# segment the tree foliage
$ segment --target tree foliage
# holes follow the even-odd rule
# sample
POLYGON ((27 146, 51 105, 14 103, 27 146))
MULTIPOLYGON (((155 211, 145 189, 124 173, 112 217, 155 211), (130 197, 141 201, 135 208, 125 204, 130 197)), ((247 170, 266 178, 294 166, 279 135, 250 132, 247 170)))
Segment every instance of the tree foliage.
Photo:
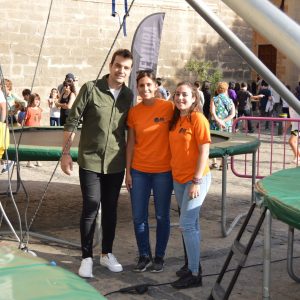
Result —
POLYGON ((211 84, 211 90, 213 94, 215 90, 217 83, 222 80, 223 74, 221 70, 213 67, 213 63, 210 61, 201 61, 194 59, 190 59, 187 63, 185 69, 192 72, 197 76, 197 80, 202 81, 200 82, 209 81, 211 84))

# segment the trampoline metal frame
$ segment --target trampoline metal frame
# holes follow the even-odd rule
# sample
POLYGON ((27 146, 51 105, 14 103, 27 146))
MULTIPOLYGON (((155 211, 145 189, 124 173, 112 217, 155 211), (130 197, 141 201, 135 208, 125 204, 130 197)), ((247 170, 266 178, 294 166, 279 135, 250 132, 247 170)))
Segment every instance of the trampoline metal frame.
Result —
MULTIPOLYGON (((263 267, 263 299, 271 299, 270 294, 270 285, 271 279, 270 281, 271 267, 271 242, 272 234, 271 236, 272 220, 272 215, 269 209, 266 207, 265 223, 264 232, 264 249, 263 254, 264 252, 263 259, 264 260, 263 267)), ((296 275, 293 264, 294 236, 294 227, 289 225, 288 234, 287 260, 287 271, 289 275, 295 282, 300 283, 300 277, 296 275)))
MULTIPOLYGON (((229 235, 240 220, 247 215, 247 212, 238 214, 231 223, 232 224, 227 225, 227 210, 226 206, 227 184, 227 164, 229 155, 226 155, 222 157, 222 166, 223 164, 222 173, 222 186, 221 207, 221 226, 222 236, 225 237, 229 235)), ((255 198, 254 190, 256 178, 256 156, 257 150, 254 152, 252 152, 252 174, 251 195, 251 203, 253 203, 255 198)))

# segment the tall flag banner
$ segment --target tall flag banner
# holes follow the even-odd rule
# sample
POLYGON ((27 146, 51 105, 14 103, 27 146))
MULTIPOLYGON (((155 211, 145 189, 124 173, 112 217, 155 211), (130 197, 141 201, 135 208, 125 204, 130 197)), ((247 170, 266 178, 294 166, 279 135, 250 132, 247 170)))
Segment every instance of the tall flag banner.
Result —
POLYGON ((133 67, 129 81, 129 86, 134 94, 134 97, 135 102, 137 97, 136 82, 137 72, 140 70, 152 69, 156 75, 157 68, 160 45, 161 36, 163 24, 165 13, 156 13, 148 16, 140 23, 134 35, 132 43, 131 51, 133 55, 133 67))

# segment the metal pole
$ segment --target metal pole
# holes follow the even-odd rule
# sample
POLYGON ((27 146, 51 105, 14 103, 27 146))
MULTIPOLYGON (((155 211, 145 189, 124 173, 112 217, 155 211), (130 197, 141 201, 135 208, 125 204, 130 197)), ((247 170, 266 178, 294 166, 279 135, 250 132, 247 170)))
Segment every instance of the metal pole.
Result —
POLYGON ((270 277, 271 257, 271 225, 272 219, 270 211, 267 208, 266 214, 264 232, 264 255, 263 276, 263 299, 270 299, 270 277))
POLYGON ((300 68, 299 52, 300 44, 300 26, 286 14, 277 7, 270 1, 264 0, 249 0, 245 1, 235 0, 221 0, 226 4, 258 32, 268 39, 277 48, 288 57, 300 68))
POLYGON ((226 202, 227 184, 227 160, 228 156, 226 155, 222 157, 222 188, 221 215, 221 219, 222 233, 223 237, 226 237, 229 233, 226 229, 227 224, 226 223, 227 219, 226 217, 227 213, 226 208, 226 202))
MULTIPOLYGON (((206 5, 203 0, 186 0, 205 21, 213 28, 233 49, 235 49, 242 58, 259 74, 272 86, 287 103, 299 113, 300 113, 300 102, 270 70, 264 65, 244 43, 217 17, 206 5)), ((246 3, 248 0, 246 1, 239 1, 242 3, 246 3)), ((296 26, 294 30, 299 30, 296 26)))

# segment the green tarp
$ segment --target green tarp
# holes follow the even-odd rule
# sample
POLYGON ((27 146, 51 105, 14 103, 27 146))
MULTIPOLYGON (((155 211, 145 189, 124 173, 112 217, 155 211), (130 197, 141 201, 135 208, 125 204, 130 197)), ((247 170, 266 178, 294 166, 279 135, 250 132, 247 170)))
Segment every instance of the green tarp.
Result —
POLYGON ((105 299, 98 291, 78 276, 57 266, 52 266, 45 260, 19 250, 4 246, 0 246, 0 300, 75 300, 96 300, 105 299))

